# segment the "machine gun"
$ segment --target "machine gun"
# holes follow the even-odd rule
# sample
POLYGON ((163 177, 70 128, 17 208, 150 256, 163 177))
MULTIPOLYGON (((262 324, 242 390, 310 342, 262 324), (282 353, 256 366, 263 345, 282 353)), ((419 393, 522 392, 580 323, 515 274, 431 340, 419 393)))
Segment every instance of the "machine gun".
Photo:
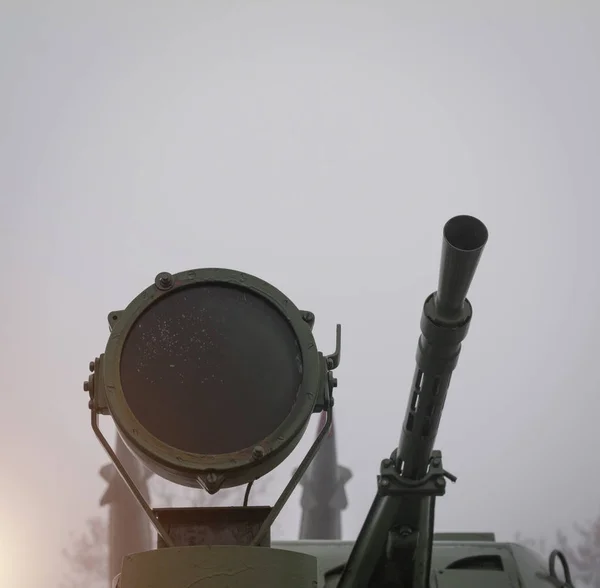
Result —
MULTIPOLYGON (((264 587, 309 588, 317 585, 317 558, 305 552, 270 547, 270 527, 308 467, 331 428, 335 379, 332 372, 339 365, 341 328, 338 324, 335 352, 327 356, 318 351, 312 333, 314 314, 297 308, 283 293, 258 278, 234 270, 200 269, 173 274, 163 273, 123 310, 109 313, 110 336, 105 353, 89 364, 91 373, 83 388, 89 392, 92 429, 158 533, 158 549, 126 556, 117 584, 122 588, 136 588, 152 584, 155 588, 264 587), (125 444, 151 471, 173 482, 215 493, 222 488, 247 484, 243 507, 152 509, 99 429, 99 415, 111 415, 125 444), (326 414, 325 425, 273 507, 252 507, 247 504, 253 482, 280 464, 296 446, 314 412, 326 414)), ((473 314, 466 295, 488 236, 485 225, 471 216, 457 216, 446 223, 438 291, 425 300, 414 381, 399 446, 382 464, 377 495, 337 585, 344 588, 395 587, 426 588, 429 581, 435 498, 444 494, 445 478, 455 479, 442 468, 441 453, 432 451, 449 383, 473 314)))
POLYGON ((472 216, 457 216, 445 224, 438 289, 425 300, 421 321, 421 335, 418 342, 415 374, 398 447, 381 465, 377 493, 339 582, 339 588, 388 587, 429 588, 436 497, 445 494, 446 478, 454 482, 457 478, 443 469, 441 452, 433 449, 452 373, 457 364, 462 343, 468 332, 472 315, 472 307, 466 296, 488 237, 488 231, 482 222, 472 216))

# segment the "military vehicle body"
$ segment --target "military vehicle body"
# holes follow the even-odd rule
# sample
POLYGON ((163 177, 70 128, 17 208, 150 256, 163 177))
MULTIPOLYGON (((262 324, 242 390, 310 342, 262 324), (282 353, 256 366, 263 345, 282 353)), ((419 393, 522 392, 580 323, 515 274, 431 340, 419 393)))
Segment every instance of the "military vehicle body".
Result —
MULTIPOLYGON (((551 575, 548 565, 548 561, 536 552, 520 544, 496 542, 492 534, 478 533, 448 533, 446 538, 438 538, 434 536, 431 582, 432 588, 545 588, 570 585, 551 575), (487 540, 481 540, 482 535, 488 535, 487 540)), ((318 588, 336 588, 342 571, 353 547, 354 541, 326 540, 300 540, 296 541, 273 541, 273 547, 310 554, 318 559, 318 588)))
MULTIPOLYGON (((158 534, 158 548, 124 556, 121 574, 114 581, 121 588, 222 588, 335 586, 339 588, 428 588, 432 586, 571 586, 569 570, 562 552, 552 552, 547 569, 533 551, 517 545, 438 536, 434 538, 435 501, 445 494, 446 482, 457 479, 443 468, 441 452, 433 449, 450 380, 471 322, 472 308, 466 296, 488 237, 487 228, 475 217, 457 216, 445 224, 438 289, 424 301, 416 359, 417 363, 398 447, 382 460, 373 504, 355 541, 305 539, 297 542, 271 542, 270 527, 292 493, 309 469, 331 431, 336 380, 333 373, 340 362, 341 326, 337 326, 335 351, 328 356, 318 351, 312 333, 315 318, 312 312, 300 310, 281 292, 262 280, 241 272, 216 268, 157 274, 154 283, 122 310, 109 313, 110 336, 105 353, 91 363, 84 389, 89 391, 92 429, 158 534), (124 443, 149 470, 171 481, 214 494, 223 488, 248 485, 243 507, 153 509, 102 434, 98 416, 110 414, 124 443), (323 413, 326 419, 313 444, 272 508, 247 506, 253 482, 283 462, 301 439, 312 413, 323 413), (555 560, 562 562, 566 580, 559 581, 555 560)), ((341 489, 349 474, 334 472, 328 494, 341 489)), ((339 499, 328 512, 338 518, 345 501, 339 499)), ((328 528, 339 535, 338 522, 328 528)), ((321 527, 304 524, 304 529, 321 527)))

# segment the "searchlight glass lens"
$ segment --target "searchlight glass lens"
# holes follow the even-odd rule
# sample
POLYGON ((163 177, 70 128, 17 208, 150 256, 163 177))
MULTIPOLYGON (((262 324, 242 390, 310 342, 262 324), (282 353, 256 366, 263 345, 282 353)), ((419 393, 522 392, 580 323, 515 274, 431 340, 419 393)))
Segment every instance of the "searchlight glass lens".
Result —
POLYGON ((265 299, 247 290, 221 284, 202 284, 177 290, 151 305, 130 329, 124 344, 120 360, 120 375, 123 394, 129 407, 142 426, 163 442, 181 451, 204 455, 233 453, 252 447, 274 432, 293 409, 302 380, 302 356, 294 332, 285 317, 265 299))

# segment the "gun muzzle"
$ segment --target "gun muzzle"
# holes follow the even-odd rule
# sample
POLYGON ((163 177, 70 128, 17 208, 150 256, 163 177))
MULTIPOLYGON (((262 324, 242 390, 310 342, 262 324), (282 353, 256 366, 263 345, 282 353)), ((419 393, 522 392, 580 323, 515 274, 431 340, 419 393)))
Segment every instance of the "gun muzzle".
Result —
POLYGON ((438 286, 435 296, 435 304, 437 313, 442 317, 452 318, 461 312, 470 286, 488 237, 487 227, 479 219, 466 215, 452 217, 445 225, 443 233, 444 236, 438 286))

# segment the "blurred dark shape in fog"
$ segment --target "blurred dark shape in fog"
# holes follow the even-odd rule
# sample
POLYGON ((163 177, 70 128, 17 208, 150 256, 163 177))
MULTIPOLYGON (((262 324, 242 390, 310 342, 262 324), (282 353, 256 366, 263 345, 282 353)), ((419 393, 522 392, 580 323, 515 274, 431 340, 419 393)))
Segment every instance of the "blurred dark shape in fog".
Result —
MULTIPOLYGON (((109 506, 108 528, 108 584, 110 588, 113 578, 120 572, 123 558, 128 555, 152 549, 152 537, 147 516, 117 471, 114 465, 110 463, 102 467, 100 471, 101 476, 108 482, 108 486, 100 501, 100 506, 109 506)), ((128 449, 118 434, 116 436, 115 454, 130 476, 133 482, 146 500, 149 500, 148 478, 152 475, 128 449)))
MULTIPOLYGON (((302 511, 299 538, 304 539, 331 540, 342 539, 341 515, 343 510, 347 508, 348 502, 345 485, 352 477, 352 473, 349 469, 338 464, 334 424, 314 459, 300 482, 303 487, 301 502, 302 511)), ((319 425, 318 432, 325 426, 326 413, 322 413, 319 425)))

